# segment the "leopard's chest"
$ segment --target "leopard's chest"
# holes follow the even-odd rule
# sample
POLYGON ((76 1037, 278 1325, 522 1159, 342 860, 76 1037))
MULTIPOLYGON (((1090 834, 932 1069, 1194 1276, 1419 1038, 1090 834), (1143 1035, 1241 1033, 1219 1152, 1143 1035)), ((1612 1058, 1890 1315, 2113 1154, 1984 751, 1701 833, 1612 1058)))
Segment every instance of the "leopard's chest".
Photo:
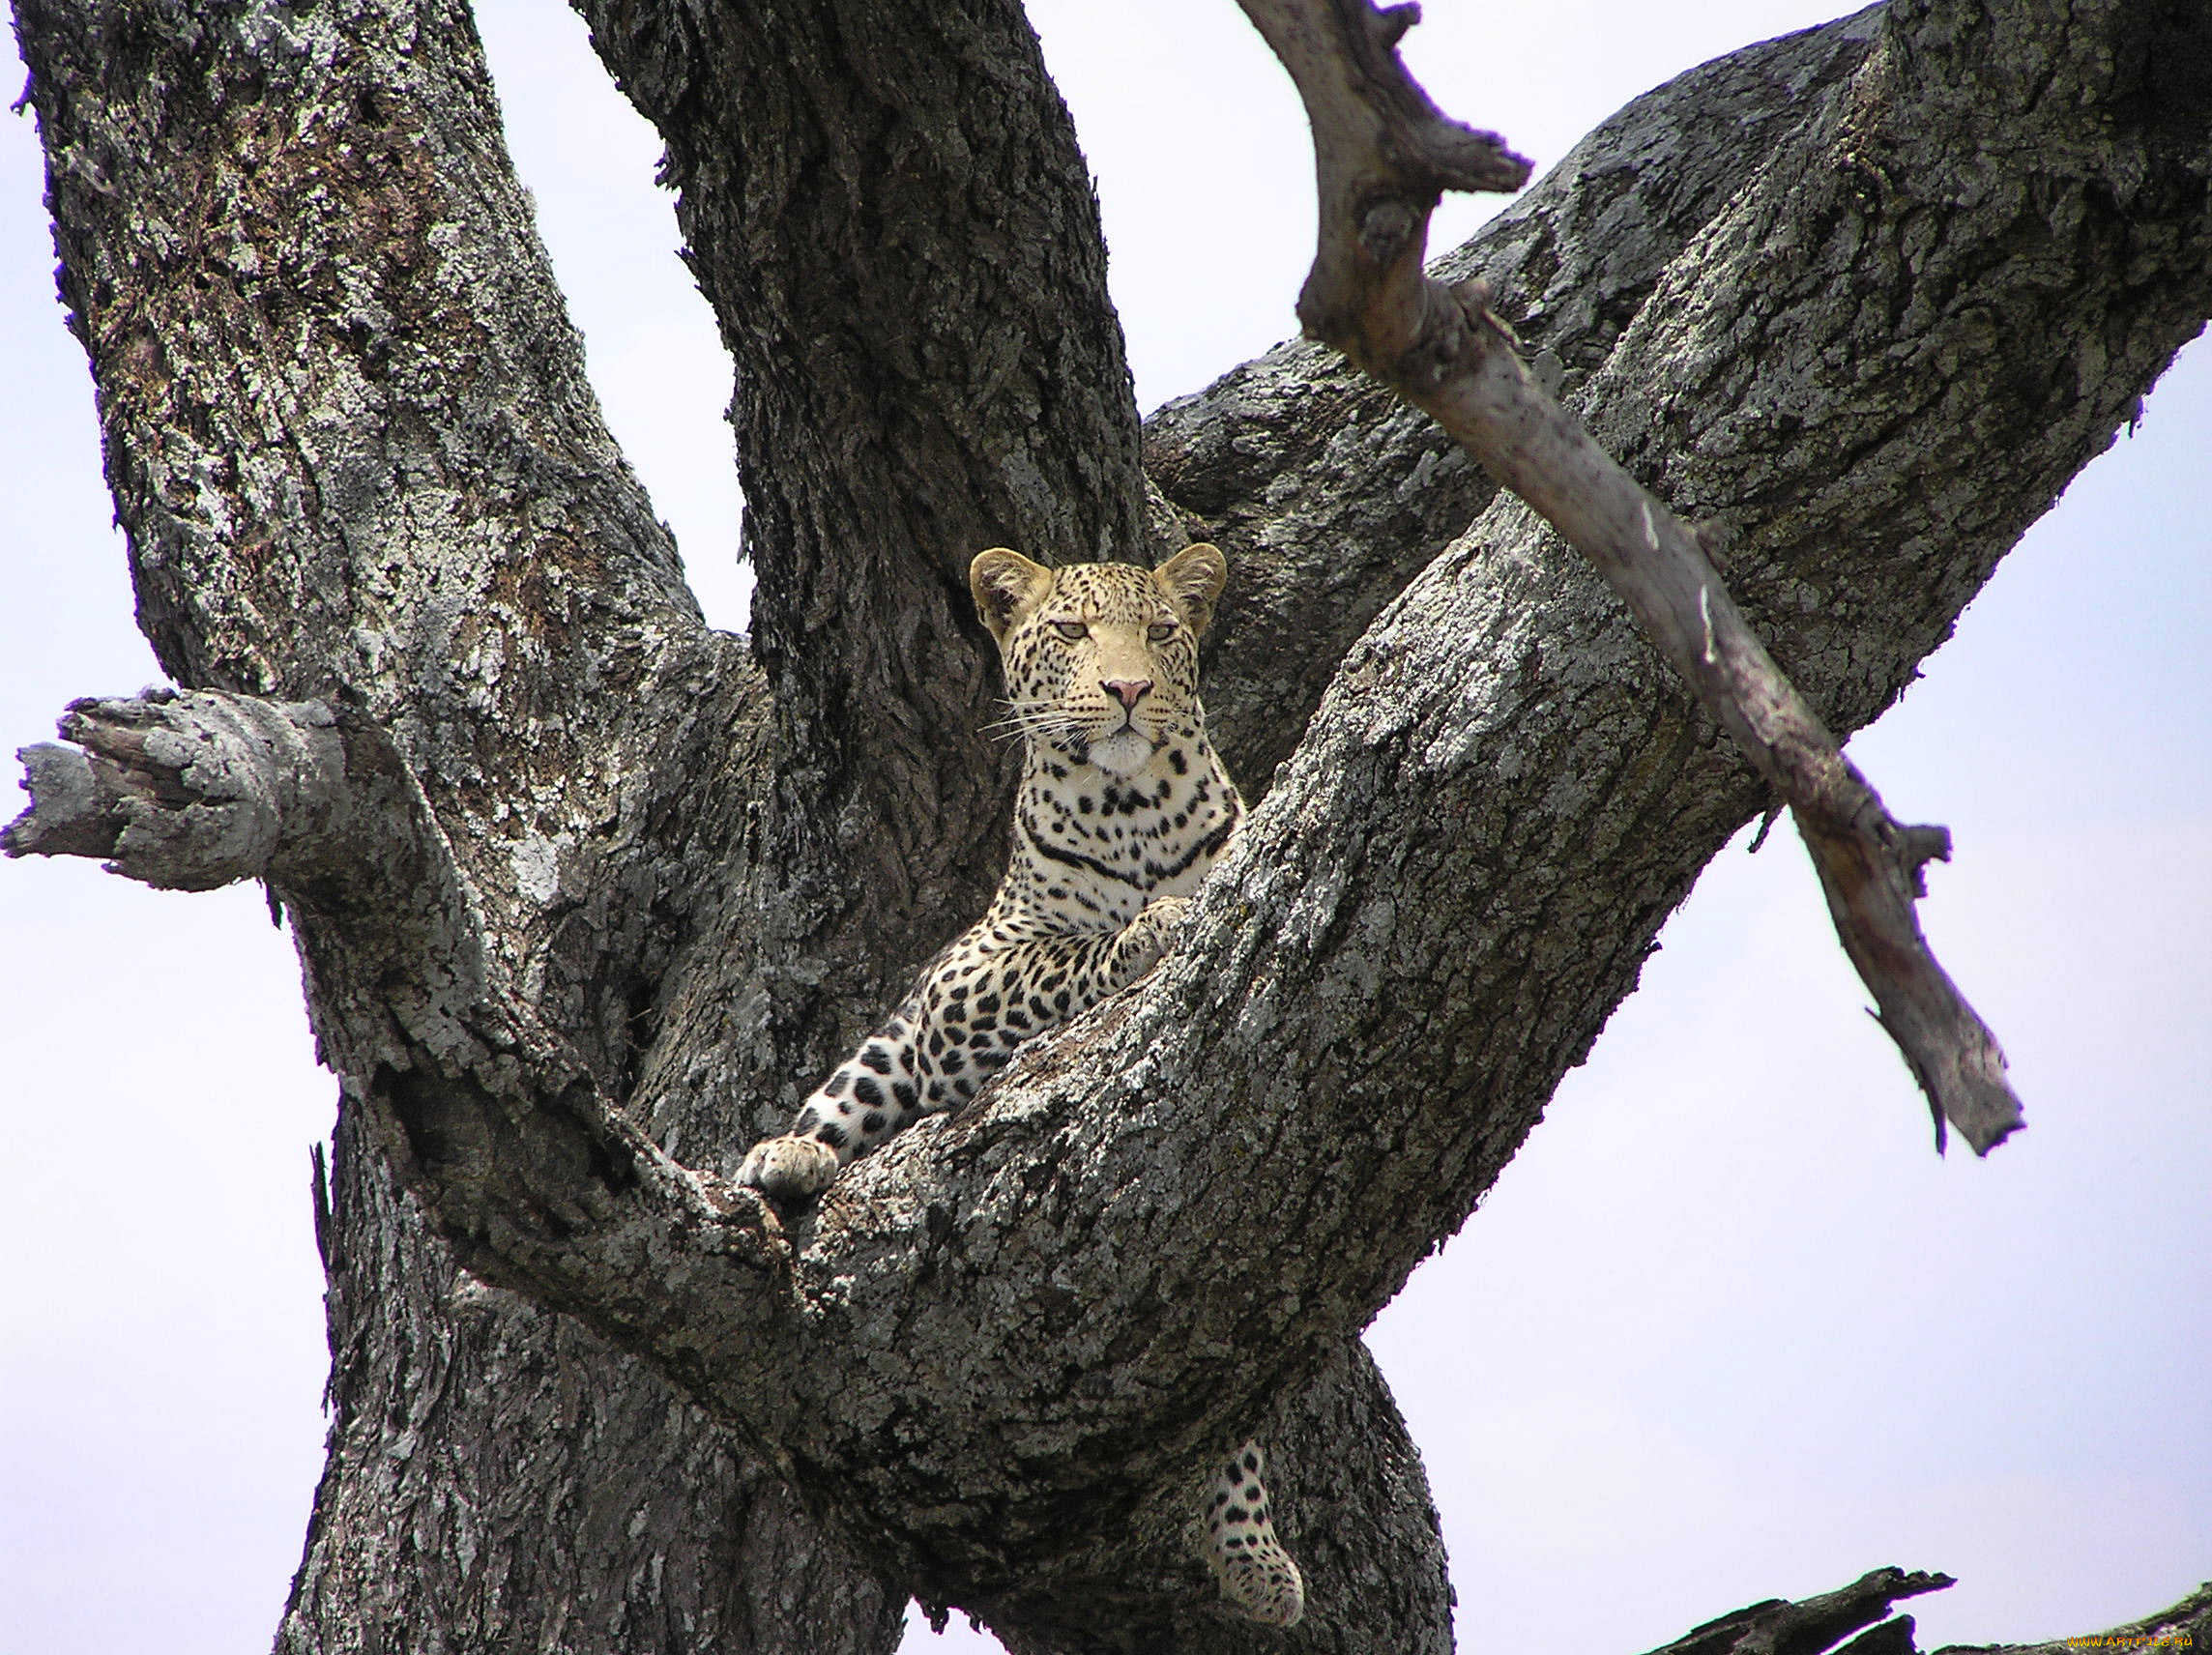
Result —
POLYGON ((1111 776, 1090 767, 1039 767, 1026 779, 1019 798, 1012 857, 1001 906, 1061 932, 1083 933, 1120 929, 1155 897, 1190 895, 1217 859, 1241 813, 1241 802, 1209 752, 1170 747, 1153 766, 1131 776, 1111 776))

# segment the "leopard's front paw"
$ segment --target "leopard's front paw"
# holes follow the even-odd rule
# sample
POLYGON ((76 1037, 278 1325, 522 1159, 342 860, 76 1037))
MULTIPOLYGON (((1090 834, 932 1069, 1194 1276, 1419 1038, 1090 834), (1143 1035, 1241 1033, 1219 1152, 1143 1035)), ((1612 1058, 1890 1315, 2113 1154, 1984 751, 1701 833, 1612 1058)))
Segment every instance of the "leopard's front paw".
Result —
POLYGON ((1173 946, 1185 926, 1191 899, 1179 896, 1162 896, 1150 901, 1138 916, 1136 923, 1149 931, 1153 946, 1155 958, 1173 946))
POLYGON ((790 1134, 758 1142, 748 1154, 737 1177, 738 1183, 757 1189, 777 1203, 795 1203, 812 1198, 833 1181, 841 1167, 835 1151, 815 1138, 790 1134))
POLYGON ((1117 975, 1122 985, 1149 971, 1172 947, 1183 925, 1189 900, 1184 897, 1167 896, 1152 899, 1125 928, 1117 975))
POLYGON ((1171 942, 1182 927, 1190 903, 1190 898, 1179 896, 1161 896, 1150 901, 1140 915, 1140 919, 1150 923, 1165 944, 1171 942))

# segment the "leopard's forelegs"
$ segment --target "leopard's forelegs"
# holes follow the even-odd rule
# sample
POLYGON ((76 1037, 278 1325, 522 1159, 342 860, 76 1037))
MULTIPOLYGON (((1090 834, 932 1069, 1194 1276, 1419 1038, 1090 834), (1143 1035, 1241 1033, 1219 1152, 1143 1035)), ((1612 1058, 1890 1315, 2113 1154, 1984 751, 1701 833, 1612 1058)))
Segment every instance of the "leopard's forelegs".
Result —
POLYGON ((1149 970, 1168 948, 1183 918, 1185 898, 1154 899, 1117 932, 1022 935, 1001 915, 989 915, 934 961, 899 1011, 830 1075, 798 1111, 790 1133, 755 1144, 737 1178, 781 1203, 808 1200, 831 1183, 841 1169, 925 1115, 957 1110, 1030 1039, 1086 1011, 1149 970))

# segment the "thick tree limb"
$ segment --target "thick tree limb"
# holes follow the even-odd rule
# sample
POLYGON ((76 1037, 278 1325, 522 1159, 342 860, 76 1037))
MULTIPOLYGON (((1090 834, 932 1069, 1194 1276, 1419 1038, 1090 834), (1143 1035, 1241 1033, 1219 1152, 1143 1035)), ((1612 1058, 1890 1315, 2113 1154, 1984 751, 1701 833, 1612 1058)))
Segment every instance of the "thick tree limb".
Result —
POLYGON ((1367 0, 1239 0, 1297 84, 1313 128, 1320 183, 1321 247, 1297 307, 1305 328, 1420 406, 1591 560, 1698 697, 1791 808, 1815 860, 1841 939, 1932 1107, 1940 1149, 1948 1120, 1983 1154, 2022 1123, 1999 1046, 1932 956, 1913 913, 1926 860, 1950 854, 1944 830, 1898 825, 1748 626, 1694 533, 1621 469, 1528 373, 1480 282, 1450 290, 1423 274, 1427 218, 1441 189, 1517 189, 1528 171, 1493 134, 1471 134, 1438 112, 1396 57, 1395 43, 1419 14, 1409 5, 1379 13, 1367 0))
MULTIPOLYGON (((110 483, 129 541, 141 624, 180 684, 327 704, 389 735, 485 926, 466 954, 558 1038, 559 1064, 509 1068, 500 1117, 531 1118, 516 1091, 583 1065, 608 1097, 629 1090, 658 1025, 658 991, 672 961, 743 877, 762 800, 771 792, 766 685, 742 642, 700 627, 666 535, 606 433, 505 145, 465 4, 160 8, 21 2, 15 8, 48 163, 62 294, 98 383, 110 483)), ((798 1581, 840 1633, 820 1649, 886 1651, 896 1643, 900 1598, 791 1499, 751 1497, 742 1457, 636 1363, 583 1333, 554 1344, 543 1314, 488 1290, 455 1311, 451 1254, 396 1180, 378 1076, 415 1073, 393 1002, 474 1028, 480 1002, 396 932, 417 917, 424 889, 404 880, 357 904, 277 879, 308 968, 309 1008, 324 1059, 348 1077, 333 1170, 333 1447, 285 1637, 323 1655, 432 1640, 537 1643, 610 1622, 637 1654, 688 1647, 688 1625, 773 1632, 798 1581), (672 1623, 651 1569, 619 1547, 563 1553, 542 1513, 605 1505, 654 1514, 640 1534, 693 1536, 657 1556, 676 1567, 694 1544, 725 1571, 672 1623), (394 1532, 395 1512, 461 1513, 460 1575, 394 1532), (483 1490, 534 1488, 537 1504, 509 1508, 483 1490)))
POLYGON ((818 1044, 777 1038, 743 1087, 777 1099, 748 1121, 763 1133, 790 1113, 782 1089, 842 1056, 849 1003, 895 1000, 912 970, 979 914, 998 879, 1013 772, 1006 747, 992 739, 993 653, 967 598, 967 564, 982 546, 1009 544, 1044 561, 1142 558, 1148 543, 1138 425, 1087 165, 1018 0, 958 5, 686 6, 575 0, 608 71, 662 136, 689 258, 737 366, 732 415, 754 570, 753 646, 772 689, 779 776, 759 828, 761 878, 779 886, 746 917, 780 978, 770 985, 735 973, 713 992, 722 1003, 777 997, 776 1022, 810 1021, 818 1044))

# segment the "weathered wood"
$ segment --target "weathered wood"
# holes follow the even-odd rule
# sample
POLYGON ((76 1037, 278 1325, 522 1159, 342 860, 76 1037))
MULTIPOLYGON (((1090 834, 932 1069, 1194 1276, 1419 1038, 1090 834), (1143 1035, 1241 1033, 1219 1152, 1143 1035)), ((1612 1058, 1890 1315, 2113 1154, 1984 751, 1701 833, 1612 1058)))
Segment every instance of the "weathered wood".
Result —
POLYGON ((1743 1608, 1692 1630, 1649 1655, 1823 1655, 1832 1650, 1848 1650, 1848 1655, 1914 1655, 1911 1616, 1889 1617, 1896 1601, 1942 1589, 1956 1582, 1948 1576, 1886 1568, 1873 1571, 1847 1587, 1799 1602, 1771 1600, 1743 1608))
MULTIPOLYGON (((1896 1602, 1955 1584, 1949 1576, 1886 1568, 1873 1571, 1848 1586, 1798 1602, 1770 1600, 1741 1609, 1703 1624, 1648 1655, 1919 1655, 1912 1616, 1889 1614, 1896 1602)), ((2212 1631, 2212 1583, 2160 1613, 2106 1632, 2025 1645, 1947 1645, 1932 1655, 2060 1655, 2082 1648, 2199 1648, 2212 1631)))
POLYGON ((1528 371, 1479 278, 1450 289, 1424 274, 1427 220, 1442 190, 1515 190, 1528 169, 1495 134, 1473 132, 1441 115, 1407 72, 1395 49, 1418 8, 1375 9, 1369 0, 1239 0, 1299 87, 1313 131, 1320 181, 1320 249, 1297 305, 1303 326, 1424 410, 1592 562, 1679 675, 1792 811, 1811 852, 1841 940, 1931 1106, 1940 1151, 1948 1120, 1983 1154, 2023 1123, 1999 1044, 1932 956, 1913 911, 1928 858, 1949 857, 1947 832, 1897 823, 1744 620, 1695 531, 1627 474, 1528 371))

